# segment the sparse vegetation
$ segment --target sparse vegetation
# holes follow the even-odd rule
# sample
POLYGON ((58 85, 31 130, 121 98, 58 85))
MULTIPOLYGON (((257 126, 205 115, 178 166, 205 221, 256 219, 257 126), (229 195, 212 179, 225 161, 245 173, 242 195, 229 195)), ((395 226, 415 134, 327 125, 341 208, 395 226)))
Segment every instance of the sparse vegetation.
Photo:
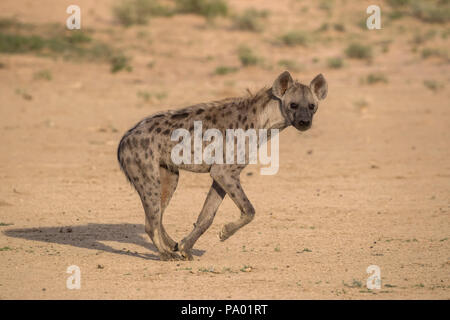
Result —
POLYGON ((380 72, 375 72, 377 73, 370 73, 366 78, 366 83, 368 84, 383 83, 387 83, 388 81, 387 76, 380 72))
POLYGON ((20 96, 25 100, 28 100, 29 101, 33 99, 32 95, 28 93, 25 89, 21 89, 19 88, 15 90, 15 93, 20 96))
POLYGON ((424 48, 421 52, 421 54, 422 58, 427 59, 431 57, 434 57, 442 59, 447 62, 450 60, 450 58, 447 50, 442 49, 438 48, 424 48))
POLYGON ((256 65, 262 60, 259 57, 254 54, 251 48, 244 45, 245 46, 240 46, 238 49, 238 55, 241 62, 243 66, 247 66, 256 65))
POLYGON ((132 68, 129 64, 130 60, 131 59, 126 56, 122 54, 117 54, 119 55, 115 55, 110 58, 111 68, 111 72, 114 73, 118 72, 122 70, 127 70, 125 71, 132 72, 132 68))
POLYGON ((51 81, 52 79, 52 75, 50 71, 48 70, 42 70, 33 74, 33 79, 38 80, 44 80, 51 81))
POLYGON ((127 27, 133 25, 142 25, 148 23, 151 16, 169 16, 173 14, 173 10, 167 7, 160 5, 157 1, 153 0, 127 0, 122 2, 113 8, 113 13, 118 22, 127 27))
POLYGON ((348 284, 344 282, 343 283, 344 286, 350 288, 362 288, 362 282, 358 280, 354 279, 353 279, 351 284, 348 284))
POLYGON ((424 80, 423 82, 424 86, 434 92, 436 92, 443 88, 444 86, 443 84, 435 80, 424 80))
POLYGON ((223 66, 218 66, 215 70, 214 74, 215 73, 217 75, 225 75, 231 73, 237 72, 239 69, 237 67, 223 66))
POLYGON ((302 31, 290 31, 281 36, 280 39, 283 44, 289 46, 307 46, 309 39, 307 33, 302 31))
POLYGON ((343 59, 339 57, 332 57, 327 60, 327 66, 330 68, 334 69, 338 69, 343 67, 343 59))
POLYGON ((206 19, 211 20, 219 16, 228 16, 228 7, 227 3, 223 0, 175 0, 176 8, 175 10, 179 13, 188 13, 200 15, 205 17, 206 19))
POLYGON ((338 31, 339 32, 345 32, 345 28, 344 24, 340 23, 335 23, 333 26, 334 30, 338 31))
POLYGON ((414 35, 411 41, 414 45, 421 45, 425 43, 427 41, 431 40, 435 37, 437 33, 436 30, 428 30, 427 32, 423 33, 421 33, 419 32, 414 35))
POLYGON ((263 21, 268 15, 268 11, 264 10, 259 10, 251 8, 246 10, 241 14, 233 17, 233 24, 234 28, 240 30, 257 32, 261 32, 264 28, 263 21))
POLYGON ((345 53, 349 58, 358 59, 364 59, 368 60, 372 58, 372 47, 368 45, 364 45, 359 43, 354 42, 349 45, 345 51, 345 53))
POLYGON ((245 265, 239 270, 242 272, 251 272, 253 269, 253 267, 249 265, 245 265))
POLYGON ((333 0, 320 0, 319 5, 319 9, 326 11, 330 15, 333 9, 333 0))
MULTIPOLYGON (((122 70, 131 70, 129 63, 130 59, 124 55, 121 51, 113 48, 103 42, 95 41, 89 33, 80 30, 70 31, 56 31, 50 26, 44 26, 38 30, 45 34, 45 37, 38 34, 25 34, 16 30, 21 24, 19 23, 8 29, 6 23, 3 27, 4 31, 0 31, 0 53, 15 54, 21 54, 30 53, 56 57, 60 56, 65 59, 97 61, 108 61, 111 65, 111 72, 116 72, 122 70)), ((50 80, 52 74, 41 74, 36 76, 50 80)))
POLYGON ((366 111, 369 105, 368 101, 366 99, 362 98, 355 101, 354 100, 354 105, 358 111, 362 112, 366 111))
POLYGON ((447 0, 428 0, 424 1, 422 0, 389 0, 388 3, 392 7, 394 8, 397 15, 408 15, 429 23, 446 23, 450 21, 450 2, 447 0))
POLYGON ((141 99, 146 103, 152 101, 153 98, 155 98, 160 101, 166 98, 167 98, 168 94, 165 92, 153 92, 153 93, 146 90, 139 90, 137 93, 137 97, 141 99))

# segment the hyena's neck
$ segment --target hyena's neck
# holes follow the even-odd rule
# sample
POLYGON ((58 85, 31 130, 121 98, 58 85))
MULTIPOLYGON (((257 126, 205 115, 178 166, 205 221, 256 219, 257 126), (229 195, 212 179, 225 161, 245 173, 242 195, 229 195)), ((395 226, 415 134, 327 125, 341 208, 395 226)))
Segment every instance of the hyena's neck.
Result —
POLYGON ((282 130, 286 128, 289 124, 284 117, 281 112, 280 107, 280 102, 276 99, 271 98, 266 104, 259 106, 257 114, 257 128, 260 129, 268 129, 266 130, 275 129, 282 130))

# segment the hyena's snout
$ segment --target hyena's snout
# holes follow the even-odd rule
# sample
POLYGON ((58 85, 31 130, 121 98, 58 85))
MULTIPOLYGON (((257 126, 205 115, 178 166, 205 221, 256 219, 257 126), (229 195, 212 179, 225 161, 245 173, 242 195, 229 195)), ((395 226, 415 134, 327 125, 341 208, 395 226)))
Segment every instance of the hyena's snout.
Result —
POLYGON ((296 114, 295 117, 294 121, 294 125, 298 130, 303 131, 304 131, 310 128, 312 124, 312 115, 307 108, 300 108, 296 114))

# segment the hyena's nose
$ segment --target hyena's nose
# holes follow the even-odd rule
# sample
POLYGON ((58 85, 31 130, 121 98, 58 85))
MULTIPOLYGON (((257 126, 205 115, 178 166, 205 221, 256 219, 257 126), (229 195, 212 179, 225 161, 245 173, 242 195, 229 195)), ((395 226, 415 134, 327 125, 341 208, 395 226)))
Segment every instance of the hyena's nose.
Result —
POLYGON ((307 120, 301 120, 298 122, 299 126, 305 127, 310 125, 311 123, 311 121, 307 120))

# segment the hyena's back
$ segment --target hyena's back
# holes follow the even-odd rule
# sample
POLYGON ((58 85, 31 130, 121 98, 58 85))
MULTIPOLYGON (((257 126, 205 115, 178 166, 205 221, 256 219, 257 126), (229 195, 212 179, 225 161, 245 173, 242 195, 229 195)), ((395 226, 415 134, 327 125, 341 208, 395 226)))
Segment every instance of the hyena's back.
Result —
MULTIPOLYGON (((154 170, 159 166, 163 166, 175 171, 179 169, 202 173, 208 172, 212 166, 204 163, 200 164, 181 164, 175 167, 171 159, 171 150, 179 142, 170 140, 173 131, 180 128, 188 130, 192 141, 194 140, 194 121, 202 121, 202 134, 207 130, 212 128, 220 130, 223 136, 226 137, 226 129, 234 129, 241 128, 245 130, 256 127, 256 109, 250 110, 251 105, 257 100, 267 98, 264 91, 250 98, 236 98, 191 106, 183 109, 158 113, 142 120, 124 134, 120 142, 118 150, 118 160, 128 179, 134 184, 133 170, 154 170)), ((191 149, 191 159, 194 160, 194 149, 192 144, 191 149)), ((207 143, 203 141, 203 149, 207 143)), ((144 175, 143 171, 138 175, 144 175)))

